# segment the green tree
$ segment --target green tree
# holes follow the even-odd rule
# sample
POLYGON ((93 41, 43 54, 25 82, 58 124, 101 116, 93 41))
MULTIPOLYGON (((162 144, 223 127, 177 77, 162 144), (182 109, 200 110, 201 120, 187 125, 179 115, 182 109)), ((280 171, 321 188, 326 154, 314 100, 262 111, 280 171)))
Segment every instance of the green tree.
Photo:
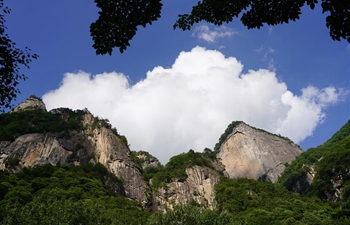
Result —
POLYGON ((221 213, 217 210, 213 210, 205 209, 187 204, 188 205, 177 205, 172 209, 168 209, 164 212, 159 211, 154 213, 150 218, 147 225, 175 225, 179 224, 194 225, 224 225, 235 224, 233 218, 229 214, 225 213, 221 213))
POLYGON ((0 0, 0 112, 4 112, 6 108, 10 108, 14 106, 10 103, 15 100, 20 91, 17 87, 20 80, 26 80, 27 78, 25 75, 20 73, 19 71, 22 66, 29 68, 29 64, 33 59, 37 59, 38 55, 30 53, 30 49, 26 47, 22 49, 17 48, 16 43, 11 40, 7 32, 6 33, 7 28, 5 24, 5 15, 10 13, 11 10, 8 7, 4 6, 4 0, 0 0))

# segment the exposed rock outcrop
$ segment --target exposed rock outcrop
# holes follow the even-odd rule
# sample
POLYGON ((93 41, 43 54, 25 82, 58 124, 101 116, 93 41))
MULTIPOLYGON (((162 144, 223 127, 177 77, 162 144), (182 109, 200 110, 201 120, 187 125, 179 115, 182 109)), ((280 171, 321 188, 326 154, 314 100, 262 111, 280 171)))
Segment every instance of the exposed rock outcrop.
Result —
POLYGON ((170 208, 177 204, 184 204, 194 202, 202 205, 212 209, 216 207, 215 197, 215 193, 214 189, 216 184, 219 180, 220 176, 217 172, 207 167, 195 166, 194 167, 186 169, 187 179, 183 182, 177 181, 171 182, 166 184, 166 188, 162 187, 155 194, 154 199, 159 209, 164 209, 165 205, 170 208))
POLYGON ((141 165, 143 169, 150 166, 155 167, 157 167, 161 165, 160 161, 155 157, 150 154, 150 153, 143 151, 137 151, 139 152, 134 152, 137 158, 138 158, 141 165))
MULTIPOLYGON (((86 110, 82 118, 82 123, 85 129, 71 131, 67 134, 61 133, 35 133, 22 135, 18 137, 13 141, 0 141, 0 169, 16 172, 25 167, 31 167, 35 165, 50 164, 55 165, 58 163, 70 163, 77 164, 90 162, 103 164, 107 169, 118 177, 122 179, 124 183, 125 195, 128 198, 140 201, 145 205, 150 203, 148 195, 149 191, 148 187, 143 178, 141 169, 137 165, 130 157, 131 153, 127 145, 121 141, 120 136, 110 128, 103 126, 102 122, 93 117, 93 115, 86 110)), ((27 107, 30 102, 38 102, 30 97, 26 104, 21 103, 23 110, 27 107)), ((68 115, 62 115, 63 118, 68 115)), ((56 110, 55 113, 61 112, 56 110)), ((42 110, 45 106, 40 108, 42 110)))
POLYGON ((130 155, 131 153, 127 146, 121 142, 120 138, 110 129, 104 127, 98 128, 99 127, 93 128, 93 124, 94 122, 92 114, 86 114, 83 121, 84 125, 91 128, 85 131, 85 136, 87 136, 90 143, 86 146, 92 146, 92 151, 94 155, 94 160, 99 162, 104 165, 113 173, 118 177, 123 178, 126 197, 140 201, 144 204, 148 204, 148 196, 145 194, 148 193, 148 187, 143 179, 141 168, 138 167, 134 161, 132 161, 130 155))
POLYGON ((0 170, 13 169, 19 169, 15 166, 26 167, 31 167, 35 165, 49 164, 55 165, 60 162, 61 163, 65 163, 72 152, 62 147, 58 139, 52 134, 27 134, 19 137, 12 143, 8 142, 1 142, 0 149, 1 153, 0 160, 0 170))
POLYGON ((28 98, 13 109, 12 112, 17 112, 21 110, 32 109, 37 108, 35 109, 40 109, 44 111, 46 111, 46 107, 43 101, 39 98, 34 96, 31 96, 28 98))
POLYGON ((217 157, 224 166, 227 174, 229 178, 238 178, 243 177, 253 179, 267 180, 272 182, 276 182, 279 176, 284 170, 284 164, 294 160, 296 156, 303 152, 301 149, 291 141, 264 131, 253 128, 242 122, 234 128, 232 133, 228 136, 221 146, 217 157))
MULTIPOLYGON (((51 113, 67 124, 79 121, 79 126, 72 129, 70 127, 61 132, 51 132, 35 133, 16 136, 10 141, 0 141, 0 170, 6 170, 14 172, 20 171, 22 167, 30 167, 44 164, 71 163, 76 165, 89 162, 100 163, 124 182, 125 197, 142 202, 144 206, 154 203, 156 208, 172 207, 176 204, 196 203, 211 208, 215 208, 215 186, 222 175, 232 178, 247 177, 245 178, 267 180, 275 183, 285 168, 284 164, 294 160, 302 151, 299 147, 289 140, 249 126, 242 122, 236 122, 232 132, 221 145, 219 152, 215 157, 215 152, 209 152, 205 159, 210 161, 210 165, 188 163, 186 170, 186 179, 172 179, 153 192, 151 197, 151 191, 142 174, 144 168, 152 166, 161 169, 162 167, 159 161, 149 153, 141 151, 131 153, 125 137, 118 134, 116 129, 112 129, 107 120, 95 118, 87 109, 74 112, 64 108, 57 109, 47 112, 44 104, 39 98, 32 96, 15 108, 12 112, 20 112, 24 110, 35 109, 44 110, 43 115, 51 113)), ((35 122, 28 125, 35 126, 35 122)))

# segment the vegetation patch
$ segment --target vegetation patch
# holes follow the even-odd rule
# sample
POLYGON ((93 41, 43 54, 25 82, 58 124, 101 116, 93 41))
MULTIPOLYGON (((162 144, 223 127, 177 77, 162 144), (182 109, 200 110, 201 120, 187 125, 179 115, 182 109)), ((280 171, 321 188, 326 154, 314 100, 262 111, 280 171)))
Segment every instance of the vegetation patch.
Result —
MULTIPOLYGON (((344 182, 348 182, 350 177, 343 173, 347 170, 348 154, 350 147, 350 121, 349 121, 324 144, 315 148, 311 148, 301 154, 290 164, 286 164, 286 168, 279 179, 278 182, 291 191, 296 191, 303 195, 310 193, 318 193, 318 195, 322 195, 319 191, 320 183, 328 182, 326 187, 330 187, 331 180, 329 179, 337 173, 342 176, 344 182), (312 169, 316 175, 313 184, 309 184, 307 180, 307 174, 311 172, 312 169), (319 180, 323 178, 323 182, 319 180)), ((330 193, 335 190, 327 189, 330 193)), ((321 190, 326 191, 322 187, 321 190)))
POLYGON ((122 181, 107 171, 105 167, 100 164, 83 164, 79 166, 74 166, 66 164, 54 166, 50 165, 37 166, 31 169, 25 167, 22 173, 12 174, 0 173, 0 224, 7 224, 79 224, 145 224, 149 216, 149 211, 142 210, 141 203, 129 200, 124 197, 124 191, 122 181))
POLYGON ((4 114, 0 114, 0 141, 14 141, 18 137, 25 134, 36 133, 46 133, 50 132, 57 133, 67 133, 71 130, 82 130, 83 128, 81 120, 83 115, 82 111, 74 111, 64 108, 60 108, 62 109, 57 109, 51 113, 52 112, 46 112, 38 109, 19 111, 21 112, 13 112, 4 114))

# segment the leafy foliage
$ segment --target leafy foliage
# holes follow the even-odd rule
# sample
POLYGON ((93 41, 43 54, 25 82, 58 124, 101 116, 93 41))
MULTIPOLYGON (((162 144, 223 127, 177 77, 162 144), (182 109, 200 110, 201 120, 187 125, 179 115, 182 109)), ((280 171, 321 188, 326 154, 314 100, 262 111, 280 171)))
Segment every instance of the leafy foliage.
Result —
POLYGON ((167 209, 165 213, 161 212, 156 212, 151 216, 148 225, 175 225, 179 224, 194 225, 224 225, 233 224, 233 218, 229 214, 225 213, 221 213, 217 210, 209 210, 190 205, 177 205, 172 209, 167 209))
POLYGON ((150 213, 141 209, 140 203, 123 198, 124 191, 122 182, 112 174, 108 172, 106 168, 100 164, 84 164, 80 166, 74 166, 66 164, 55 167, 50 165, 38 166, 31 169, 25 168, 21 173, 9 175, 3 173, 0 177, 0 190, 1 195, 0 208, 0 218, 3 224, 145 224, 150 213))
MULTIPOLYGON (((238 224, 324 224, 328 224, 338 219, 339 218, 333 218, 337 210, 332 208, 326 203, 315 197, 301 197, 297 194, 290 193, 283 187, 277 184, 273 184, 269 182, 262 182, 242 178, 234 180, 223 179, 216 185, 216 199, 218 203, 218 210, 228 212, 234 216, 235 220, 238 224)), ((340 220, 346 219, 345 217, 340 220)))
POLYGON ((152 22, 157 20, 160 17, 162 6, 161 0, 141 0, 137 1, 121 0, 95 0, 96 6, 102 10, 98 12, 99 17, 90 27, 91 36, 94 42, 93 46, 96 50, 96 54, 107 54, 111 55, 114 47, 118 47, 121 53, 122 53, 126 50, 127 46, 130 46, 129 41, 133 38, 136 33, 138 25, 142 25, 144 28, 148 24, 152 24, 152 22))
MULTIPOLYGON (((282 0, 237 0, 239 1, 225 0, 218 1, 212 0, 203 0, 192 8, 191 14, 187 14, 179 15, 179 18, 173 27, 185 30, 190 30, 193 25, 201 21, 205 21, 217 25, 232 22, 233 18, 241 16, 240 20, 248 29, 261 27, 265 24, 270 25, 274 25, 286 23, 300 19, 300 15, 302 14, 302 7, 306 4, 312 9, 314 9, 316 4, 318 4, 319 0, 280 1, 282 0)), ((330 30, 330 35, 333 40, 338 40, 345 39, 350 43, 350 16, 349 18, 350 2, 347 0, 340 0, 336 1, 332 0, 321 0, 322 13, 328 13, 326 20, 326 25, 330 30)))
MULTIPOLYGON (((347 0, 301 0, 295 1, 273 0, 204 0, 198 2, 197 5, 193 6, 190 14, 180 14, 177 21, 174 25, 174 29, 179 28, 183 30, 190 30, 194 24, 203 21, 217 25, 232 22, 235 17, 240 17, 241 22, 249 29, 262 27, 265 24, 270 25, 274 25, 286 23, 300 19, 302 12, 302 7, 308 5, 312 10, 321 1, 322 13, 327 13, 326 21, 326 25, 330 30, 330 35, 333 40, 338 40, 345 39, 350 43, 350 16, 349 18, 350 2, 347 0)), ((101 9, 98 20, 90 25, 90 31, 94 42, 93 46, 96 50, 96 54, 112 54, 113 47, 118 47, 122 54, 130 44, 129 41, 133 38, 136 33, 138 26, 145 26, 161 18, 162 0, 153 0, 149 1, 145 0, 133 1, 124 0, 120 1, 110 0, 95 0, 97 7, 101 9)))
MULTIPOLYGON (((350 121, 349 121, 324 144, 316 148, 309 149, 298 156, 291 164, 287 166, 284 172, 279 179, 278 183, 279 182, 289 190, 298 192, 304 195, 312 190, 312 185, 310 185, 307 179, 307 174, 311 172, 314 168, 317 175, 320 171, 322 173, 326 171, 331 172, 331 168, 335 169, 338 168, 342 171, 345 169, 340 169, 339 166, 344 164, 347 160, 346 156, 346 152, 350 152, 350 121), (339 162, 340 158, 335 156, 338 154, 344 156, 342 160, 346 160, 344 162, 340 161, 339 162)), ((343 177, 347 179, 347 177, 343 177)), ((331 175, 332 173, 328 174, 331 175)))
POLYGON ((52 113, 43 111, 39 109, 25 110, 17 112, 13 112, 4 114, 0 114, 0 141, 12 141, 19 136, 24 134, 35 133, 44 133, 51 132, 62 133, 66 133, 71 130, 79 130, 83 129, 81 119, 84 112, 80 110, 74 111, 67 108, 60 108, 52 111, 52 113))
POLYGON ((301 197, 300 195, 287 191, 283 186, 276 184, 241 178, 233 180, 223 179, 216 185, 216 200, 218 204, 216 210, 211 210, 192 205, 176 205, 173 210, 167 208, 166 212, 157 212, 152 215, 149 220, 149 224, 180 224, 197 225, 201 224, 212 225, 225 224, 229 225, 234 224, 276 224, 280 225, 285 224, 311 224, 315 225, 330 224, 346 224, 350 222, 349 217, 339 212, 343 211, 336 208, 332 208, 328 203, 325 203, 316 197, 301 197))
POLYGON ((29 68, 29 65, 32 59, 37 59, 38 55, 30 53, 30 49, 26 47, 24 50, 17 48, 16 43, 12 41, 6 31, 7 29, 5 22, 5 15, 10 13, 11 11, 8 7, 4 6, 4 0, 0 0, 0 112, 4 112, 6 108, 10 108, 14 106, 10 103, 17 98, 17 96, 20 92, 17 86, 20 80, 25 80, 28 78, 23 74, 19 73, 19 69, 23 66, 29 68))
MULTIPOLYGON (((334 201, 340 200, 345 202, 350 200, 350 148, 344 149, 335 150, 324 155, 322 159, 317 165, 317 173, 315 177, 313 182, 314 192, 322 199, 326 200, 331 199, 334 201), (343 188, 342 199, 334 199, 330 196, 335 196, 335 186, 343 188)), ((350 147, 350 135, 347 142, 350 147)))

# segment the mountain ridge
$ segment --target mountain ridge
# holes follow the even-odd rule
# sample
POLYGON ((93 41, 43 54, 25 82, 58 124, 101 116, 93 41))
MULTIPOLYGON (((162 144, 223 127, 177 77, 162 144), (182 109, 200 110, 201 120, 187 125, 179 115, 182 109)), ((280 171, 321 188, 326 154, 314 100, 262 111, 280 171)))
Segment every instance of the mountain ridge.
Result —
MULTIPOLYGON (((341 218, 346 220, 350 191, 349 167, 350 161, 350 143, 349 122, 327 142, 314 150, 304 152, 289 139, 252 127, 241 121, 232 122, 219 139, 220 147, 213 150, 207 148, 200 152, 190 151, 172 157, 164 166, 150 153, 143 151, 131 151, 126 137, 118 133, 117 129, 112 127, 108 120, 93 116, 87 109, 74 111, 66 108, 53 109, 49 113, 41 106, 39 97, 26 102, 26 106, 6 114, 0 114, 0 220, 4 217, 2 205, 18 208, 17 214, 34 204, 47 204, 40 194, 43 187, 48 196, 68 196, 68 199, 58 199, 60 210, 72 210, 67 204, 72 204, 76 201, 90 207, 92 202, 96 201, 102 204, 101 200, 91 196, 95 187, 97 198, 107 199, 106 194, 127 199, 121 201, 134 213, 138 211, 143 215, 141 224, 146 224, 148 212, 153 213, 148 224, 164 224, 153 222, 180 212, 169 221, 177 221, 179 217, 190 215, 199 208, 195 218, 216 214, 208 221, 215 221, 225 218, 225 222, 217 224, 234 224, 236 220, 243 224, 258 224, 262 221, 284 221, 290 221, 286 224, 320 224, 326 217, 330 221, 341 218), (298 197, 286 190, 299 192, 298 188, 305 189, 305 197, 298 197), (20 207, 10 204, 12 198, 28 204, 20 207), (50 189, 50 178, 55 185, 66 187, 50 189), (307 185, 306 190, 301 182, 304 176, 307 185), (227 214, 238 216, 233 220, 228 219, 227 214), (29 191, 21 192, 24 182, 29 191), (302 207, 305 212, 301 213, 293 207, 302 207), (327 202, 334 202, 333 208, 328 207, 327 202), (61 185, 58 181, 58 177, 64 179, 61 185), (87 173, 89 177, 78 177, 87 173), (275 205, 271 199, 280 202, 275 205), (298 170, 305 174, 300 177, 298 170), (32 173, 39 176, 33 178, 32 173), (287 188, 289 183, 293 189, 287 188), (317 201, 311 196, 317 196, 317 201)), ((76 208, 81 214, 88 218, 81 208, 76 208)), ((126 210, 123 206, 113 205, 121 210, 126 210)), ((112 221, 113 216, 104 215, 112 221)))

